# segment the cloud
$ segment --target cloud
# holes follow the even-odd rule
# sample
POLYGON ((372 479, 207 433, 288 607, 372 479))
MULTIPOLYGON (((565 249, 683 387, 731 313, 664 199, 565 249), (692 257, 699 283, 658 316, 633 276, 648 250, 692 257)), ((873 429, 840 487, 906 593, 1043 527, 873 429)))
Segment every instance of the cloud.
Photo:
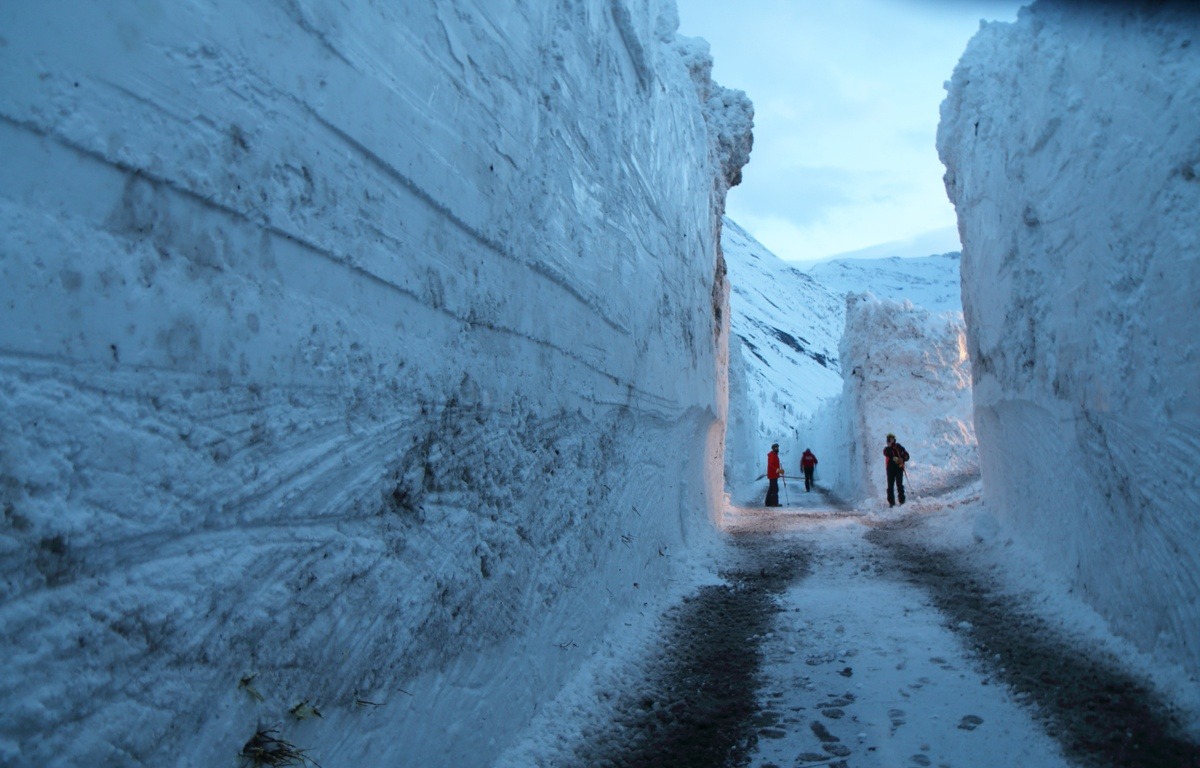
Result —
POLYGON ((921 233, 906 239, 884 243, 855 251, 834 254, 829 258, 863 258, 912 257, 936 255, 962 250, 957 227, 946 227, 921 233))
POLYGON ((752 164, 744 169, 744 185, 731 191, 729 200, 736 200, 740 207, 752 210, 764 218, 778 217, 789 220, 798 225, 809 225, 825 219, 830 210, 855 204, 862 190, 873 187, 866 177, 874 174, 839 168, 785 167, 765 164, 755 169, 752 164))
POLYGON ((732 8, 726 0, 678 0, 682 34, 707 38, 714 56, 714 77, 725 86, 743 89, 755 104, 755 145, 741 185, 729 193, 728 213, 765 245, 786 259, 810 259, 908 238, 954 225, 954 213, 946 198, 934 142, 944 86, 981 17, 1014 19, 1020 3, 1013 0, 841 0, 837 3, 798 3, 791 0, 759 0, 732 8))

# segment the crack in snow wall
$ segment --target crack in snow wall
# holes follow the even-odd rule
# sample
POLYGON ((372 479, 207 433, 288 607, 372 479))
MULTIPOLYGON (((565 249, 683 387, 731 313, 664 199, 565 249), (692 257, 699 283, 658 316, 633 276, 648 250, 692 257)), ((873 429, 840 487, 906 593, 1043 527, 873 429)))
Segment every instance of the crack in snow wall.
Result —
POLYGON ((986 499, 1012 532, 1044 555, 1047 567, 1067 576, 1118 632, 1156 659, 1181 666, 1194 681, 1200 674, 1200 546, 1195 516, 1200 506, 1200 338, 1195 330, 1200 291, 1200 142, 1194 129, 1200 112, 1200 16, 1184 3, 1105 5, 1038 2, 1013 24, 988 24, 974 37, 949 83, 938 138, 949 197, 956 207, 963 248, 963 295, 986 499))
POLYGON ((607 624, 668 584, 686 547, 703 545, 721 492, 728 302, 717 241, 725 195, 749 149, 750 103, 712 85, 691 44, 676 41, 673 3, 607 1, 503 7, 444 2, 347 6, 335 2, 208 1, 143 9, 127 4, 9 4, 0 11, 0 143, 0 507, 0 634, 6 654, 0 763, 225 765, 261 724, 275 724, 326 766, 401 763, 484 765, 580 663, 607 624), (306 701, 324 715, 300 722, 287 712, 306 701))

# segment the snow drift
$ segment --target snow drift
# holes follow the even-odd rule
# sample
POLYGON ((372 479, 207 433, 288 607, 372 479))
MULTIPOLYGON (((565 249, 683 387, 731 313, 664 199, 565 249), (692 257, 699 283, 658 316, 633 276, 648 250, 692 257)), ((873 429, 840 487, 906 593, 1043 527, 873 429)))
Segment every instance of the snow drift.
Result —
POLYGON ((1118 631, 1161 662, 1178 664, 1193 676, 1200 674, 1200 550, 1195 515, 1200 506, 1200 338, 1195 331, 1200 290, 1200 141, 1195 132, 1200 107, 1200 17, 1184 3, 1091 5, 1039 2, 1010 24, 988 24, 974 37, 949 83, 938 137, 948 195, 956 207, 963 246, 963 294, 985 494, 991 508, 1013 532, 1044 556, 1047 567, 1069 578, 1118 631))
POLYGON ((717 242, 724 196, 750 151, 750 105, 743 95, 712 85, 705 46, 676 39, 673 3, 596 0, 562 6, 414 3, 347 7, 336 2, 207 1, 146 9, 129 4, 7 4, 0 12, 0 176, 0 552, 0 640, 5 650, 0 763, 229 765, 254 731, 274 725, 326 765, 483 764, 577 664, 604 626, 670 578, 682 547, 701 543, 721 484, 727 296, 717 242))

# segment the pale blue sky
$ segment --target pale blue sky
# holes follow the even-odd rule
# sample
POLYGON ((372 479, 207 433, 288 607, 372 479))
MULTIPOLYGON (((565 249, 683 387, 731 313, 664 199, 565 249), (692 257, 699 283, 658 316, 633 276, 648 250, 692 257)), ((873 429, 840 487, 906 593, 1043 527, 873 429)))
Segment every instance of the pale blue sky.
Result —
POLYGON ((750 0, 736 4, 723 0, 678 0, 681 34, 708 40, 714 60, 714 79, 723 86, 744 90, 755 104, 755 145, 741 185, 730 192, 726 212, 780 257, 800 262, 895 242, 898 256, 958 250, 954 212, 944 193, 941 164, 934 144, 944 84, 981 20, 1014 21, 1021 2, 1013 0, 750 0))

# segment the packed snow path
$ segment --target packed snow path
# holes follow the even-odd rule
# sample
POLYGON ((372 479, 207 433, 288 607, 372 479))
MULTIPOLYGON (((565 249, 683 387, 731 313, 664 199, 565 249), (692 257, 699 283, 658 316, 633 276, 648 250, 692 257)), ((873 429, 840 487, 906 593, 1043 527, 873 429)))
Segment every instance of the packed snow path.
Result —
POLYGON ((881 525, 859 513, 840 510, 818 492, 807 494, 794 479, 787 488, 791 503, 773 511, 754 506, 735 509, 728 522, 730 545, 721 585, 705 586, 668 612, 660 642, 631 670, 599 697, 606 705, 561 755, 538 755, 538 765, 660 766, 855 767, 1047 768, 1073 765, 1200 766, 1200 749, 1170 735, 1177 729, 1168 713, 1140 683, 1080 647, 1011 597, 1004 597, 950 552, 931 549, 923 541, 920 515, 881 525))

